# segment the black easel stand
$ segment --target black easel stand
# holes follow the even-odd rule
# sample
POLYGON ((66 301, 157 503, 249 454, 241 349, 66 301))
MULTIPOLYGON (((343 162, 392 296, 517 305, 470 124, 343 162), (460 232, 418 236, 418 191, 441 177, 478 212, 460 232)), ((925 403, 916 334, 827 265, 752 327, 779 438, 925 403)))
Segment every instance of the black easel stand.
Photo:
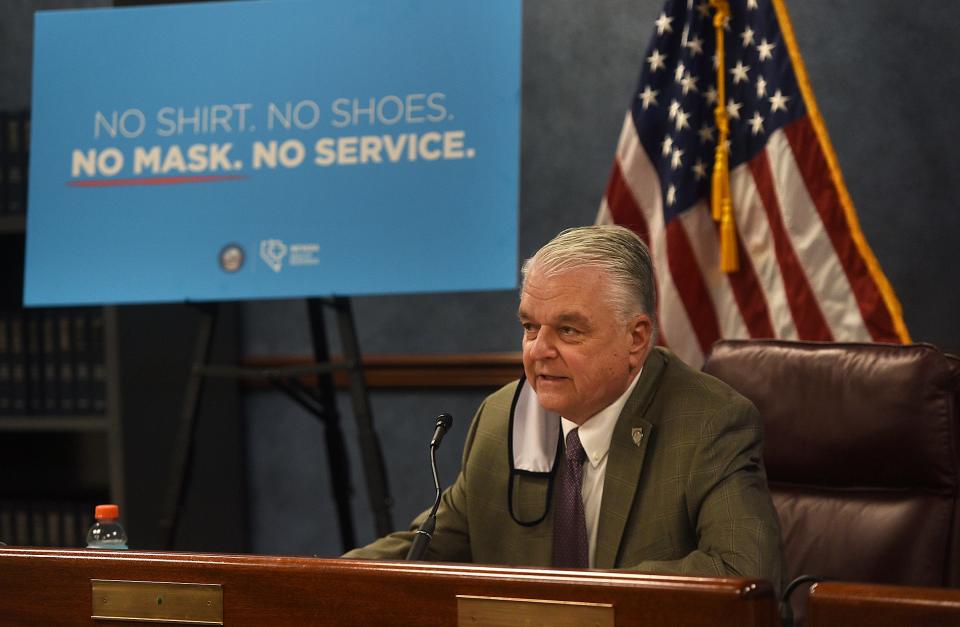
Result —
POLYGON ((380 442, 374 430, 350 301, 345 296, 307 300, 315 363, 298 366, 271 368, 249 368, 208 364, 219 305, 215 303, 196 304, 203 315, 197 339, 192 371, 187 387, 173 455, 171 477, 161 525, 168 549, 173 549, 178 524, 191 474, 196 420, 205 377, 264 378, 302 407, 316 416, 324 424, 332 490, 336 505, 342 545, 344 552, 356 546, 350 499, 351 494, 349 460, 337 410, 333 374, 334 370, 345 370, 348 374, 352 405, 358 428, 358 439, 368 495, 377 534, 382 536, 393 530, 390 512, 392 506, 380 442), (343 364, 333 365, 330 360, 324 320, 323 307, 329 307, 335 311, 345 359, 343 364), (311 374, 317 375, 317 387, 307 389, 298 378, 311 374))

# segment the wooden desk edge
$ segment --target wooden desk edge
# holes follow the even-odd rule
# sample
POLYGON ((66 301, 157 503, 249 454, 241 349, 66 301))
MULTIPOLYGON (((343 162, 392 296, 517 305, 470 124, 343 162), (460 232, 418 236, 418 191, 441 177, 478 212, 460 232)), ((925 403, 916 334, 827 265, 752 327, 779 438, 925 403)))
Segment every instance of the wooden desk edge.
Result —
POLYGON ((861 604, 883 605, 904 604, 951 607, 955 607, 960 611, 960 590, 951 588, 916 587, 893 585, 843 582, 821 582, 811 586, 810 597, 811 609, 820 604, 829 604, 843 602, 861 604))
POLYGON ((489 580, 530 580, 564 582, 573 579, 598 584, 613 584, 665 589, 682 588, 731 594, 744 598, 774 597, 771 584, 764 580, 740 577, 704 577, 650 574, 623 570, 573 570, 457 563, 385 561, 301 556, 286 556, 126 550, 122 551, 25 547, 0 547, 0 560, 15 557, 78 560, 125 560, 248 566, 267 565, 298 570, 307 570, 319 572, 342 570, 359 572, 374 571, 419 573, 426 575, 468 576, 489 580))

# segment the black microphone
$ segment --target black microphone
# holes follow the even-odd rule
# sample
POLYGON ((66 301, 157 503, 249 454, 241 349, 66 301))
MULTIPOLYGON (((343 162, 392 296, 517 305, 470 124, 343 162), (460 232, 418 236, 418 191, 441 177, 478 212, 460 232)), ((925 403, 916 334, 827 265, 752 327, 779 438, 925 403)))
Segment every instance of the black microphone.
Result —
POLYGON ((452 426, 453 419, 450 414, 444 413, 437 417, 433 436, 430 443, 430 454, 432 471, 436 493, 435 500, 430 513, 427 518, 417 531, 412 544, 406 557, 407 560, 421 560, 432 538, 436 524, 436 513, 440 503, 442 490, 439 481, 436 463, 436 451, 444 435, 452 426))
POLYGON ((438 447, 442 439, 446 433, 452 426, 453 419, 451 415, 447 413, 443 413, 438 416, 436 420, 435 431, 431 440, 430 445, 432 447, 438 447))

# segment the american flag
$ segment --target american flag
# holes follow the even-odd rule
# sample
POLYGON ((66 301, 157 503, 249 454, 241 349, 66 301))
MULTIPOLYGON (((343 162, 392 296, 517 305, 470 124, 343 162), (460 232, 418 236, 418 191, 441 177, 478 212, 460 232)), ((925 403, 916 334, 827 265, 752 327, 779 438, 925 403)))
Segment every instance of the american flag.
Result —
POLYGON ((718 133, 714 113, 717 99, 714 11, 709 0, 668 0, 656 23, 653 37, 645 56, 638 87, 622 129, 615 161, 596 222, 621 224, 636 230, 650 246, 656 270, 661 341, 691 365, 700 367, 713 342, 721 338, 771 337, 801 340, 906 342, 910 339, 896 297, 862 234, 800 58, 783 0, 732 0, 724 29, 726 112, 730 123, 729 168, 739 270, 729 274, 720 271, 720 229, 710 216, 710 184, 718 133))

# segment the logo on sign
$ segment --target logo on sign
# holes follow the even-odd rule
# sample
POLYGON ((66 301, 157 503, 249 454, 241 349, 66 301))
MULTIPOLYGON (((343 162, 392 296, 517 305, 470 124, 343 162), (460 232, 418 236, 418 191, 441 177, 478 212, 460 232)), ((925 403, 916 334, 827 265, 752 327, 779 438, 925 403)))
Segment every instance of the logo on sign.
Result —
POLYGON ((297 243, 290 245, 289 250, 290 251, 289 262, 290 266, 314 266, 319 265, 320 261, 318 256, 320 248, 319 243, 297 243))
POLYGON ((219 261, 222 269, 227 272, 232 273, 238 271, 242 266, 244 259, 244 253, 242 248, 237 244, 230 243, 222 248, 219 255, 219 261))
POLYGON ((287 246, 282 240, 276 239, 267 239, 260 242, 260 254, 261 258, 275 273, 279 273, 282 269, 284 257, 287 255, 287 246))

